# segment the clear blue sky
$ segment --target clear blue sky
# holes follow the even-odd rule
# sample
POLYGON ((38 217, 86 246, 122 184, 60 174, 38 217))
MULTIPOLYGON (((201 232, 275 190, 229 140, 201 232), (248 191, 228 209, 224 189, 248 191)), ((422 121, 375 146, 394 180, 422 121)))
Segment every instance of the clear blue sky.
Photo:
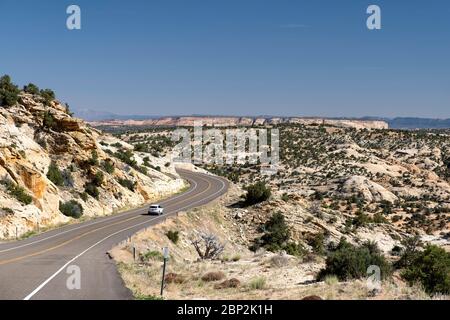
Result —
POLYGON ((54 89, 60 99, 69 103, 73 108, 103 110, 123 114, 167 115, 180 114, 345 116, 399 116, 450 117, 450 0, 409 1, 317 0, 128 0, 71 0, 0 0, 0 74, 10 74, 16 83, 22 85, 29 82, 54 89), (82 8, 82 31, 66 30, 66 7, 76 3, 82 8), (382 10, 382 31, 369 31, 366 27, 366 8, 371 4, 378 4, 382 10))

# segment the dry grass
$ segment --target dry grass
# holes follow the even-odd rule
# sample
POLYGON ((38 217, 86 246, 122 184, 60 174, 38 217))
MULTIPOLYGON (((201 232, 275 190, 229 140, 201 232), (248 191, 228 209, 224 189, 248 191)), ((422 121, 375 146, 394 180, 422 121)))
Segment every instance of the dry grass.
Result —
MULTIPOLYGON (((299 300, 308 296, 317 296, 323 299, 430 299, 421 288, 410 288, 398 278, 382 283, 381 290, 373 294, 365 280, 358 280, 347 282, 339 282, 330 276, 325 282, 314 282, 316 274, 324 265, 323 258, 312 256, 304 259, 262 251, 255 253, 249 251, 245 242, 240 238, 240 234, 226 217, 228 209, 217 203, 178 216, 135 236, 133 242, 114 249, 112 253, 118 264, 119 270, 127 286, 132 290, 136 297, 153 297, 159 295, 162 267, 162 262, 157 259, 149 259, 147 263, 138 263, 132 260, 132 246, 144 253, 156 251, 165 246, 170 248, 171 256, 167 266, 168 274, 177 274, 167 284, 165 290, 165 299, 204 299, 219 300, 223 299, 254 300, 278 299, 283 300, 299 300), (200 261, 188 238, 196 231, 205 231, 213 233, 226 243, 226 250, 219 261, 200 261), (164 234, 169 230, 179 231, 180 238, 176 246, 164 234), (214 217, 209 216, 211 211, 215 212, 214 217)), ((449 299, 441 296, 435 299, 449 299)))

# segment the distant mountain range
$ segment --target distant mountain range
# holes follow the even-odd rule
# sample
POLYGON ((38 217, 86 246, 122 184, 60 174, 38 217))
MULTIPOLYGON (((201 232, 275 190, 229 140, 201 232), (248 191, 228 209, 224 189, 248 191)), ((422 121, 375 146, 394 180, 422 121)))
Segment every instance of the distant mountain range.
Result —
MULTIPOLYGON (((384 121, 388 123, 389 128, 396 129, 443 129, 450 128, 450 119, 436 119, 430 118, 408 117, 384 118, 386 117, 365 117, 357 118, 347 117, 349 118, 342 117, 340 118, 328 118, 330 119, 347 120, 378 121, 384 121)), ((114 120, 147 120, 164 118, 165 116, 132 115, 119 115, 114 113, 103 111, 99 111, 87 109, 74 110, 75 116, 90 122, 98 122, 114 120)), ((276 116, 259 116, 256 118, 276 118, 276 116)), ((202 115, 191 115, 195 117, 209 117, 202 115)), ((222 117, 220 116, 210 116, 213 117, 222 117)))

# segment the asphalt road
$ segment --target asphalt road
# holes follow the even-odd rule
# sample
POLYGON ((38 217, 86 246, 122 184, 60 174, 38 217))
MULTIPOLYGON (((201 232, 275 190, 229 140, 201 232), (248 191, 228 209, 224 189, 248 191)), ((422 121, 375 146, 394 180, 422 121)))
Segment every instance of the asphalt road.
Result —
POLYGON ((107 251, 122 241, 127 239, 138 231, 161 222, 167 217, 181 211, 203 205, 215 199, 226 192, 228 185, 227 181, 219 177, 182 170, 178 170, 179 174, 191 184, 189 189, 184 193, 159 202, 165 209, 163 216, 152 216, 146 215, 148 206, 114 215, 93 220, 78 224, 73 224, 44 233, 25 240, 0 244, 0 299, 26 300, 33 299, 93 299, 97 300, 132 299, 132 294, 125 286, 116 268, 114 261, 108 256, 107 251), (81 289, 69 289, 66 283, 73 278, 74 271, 80 271, 81 289))

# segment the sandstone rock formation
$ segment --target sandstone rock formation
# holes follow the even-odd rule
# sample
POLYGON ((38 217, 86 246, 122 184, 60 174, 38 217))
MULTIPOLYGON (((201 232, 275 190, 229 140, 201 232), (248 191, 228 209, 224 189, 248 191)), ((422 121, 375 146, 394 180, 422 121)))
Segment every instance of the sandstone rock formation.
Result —
POLYGON ((388 129, 388 124, 383 121, 370 121, 338 119, 311 118, 289 117, 284 118, 278 117, 269 117, 265 118, 261 117, 254 118, 250 117, 221 117, 184 116, 180 117, 164 117, 156 119, 140 120, 109 120, 105 121, 91 122, 91 125, 96 126, 106 125, 111 126, 192 126, 197 122, 207 126, 223 127, 236 126, 258 126, 267 125, 290 124, 319 125, 326 125, 346 128, 365 129, 388 129))
MULTIPOLYGON (((40 227, 51 226, 72 220, 59 211, 60 204, 74 199, 83 206, 85 216, 93 216, 109 214, 124 208, 135 207, 178 191, 184 186, 184 182, 176 173, 173 166, 162 166, 161 172, 152 168, 152 163, 159 160, 153 157, 147 159, 145 170, 138 166, 132 166, 119 160, 101 141, 107 141, 111 144, 121 143, 112 136, 105 136, 99 131, 87 125, 84 121, 72 117, 65 106, 54 100, 48 106, 39 95, 26 94, 21 92, 18 103, 10 107, 0 106, 0 182, 0 238, 13 238, 35 229, 38 223, 40 227), (99 193, 98 198, 85 194, 85 187, 96 175, 104 176, 98 187, 99 193), (54 163, 61 172, 64 182, 57 186, 46 177, 51 163, 54 163), (20 201, 7 187, 8 183, 23 189, 24 194, 31 196, 31 203, 20 201), (124 186, 125 179, 135 185, 133 190, 124 186), (104 167, 106 162, 115 169, 108 172, 104 167)), ((133 160, 142 163, 142 156, 135 154, 133 160)), ((124 144, 123 150, 133 150, 131 145, 124 144)))

